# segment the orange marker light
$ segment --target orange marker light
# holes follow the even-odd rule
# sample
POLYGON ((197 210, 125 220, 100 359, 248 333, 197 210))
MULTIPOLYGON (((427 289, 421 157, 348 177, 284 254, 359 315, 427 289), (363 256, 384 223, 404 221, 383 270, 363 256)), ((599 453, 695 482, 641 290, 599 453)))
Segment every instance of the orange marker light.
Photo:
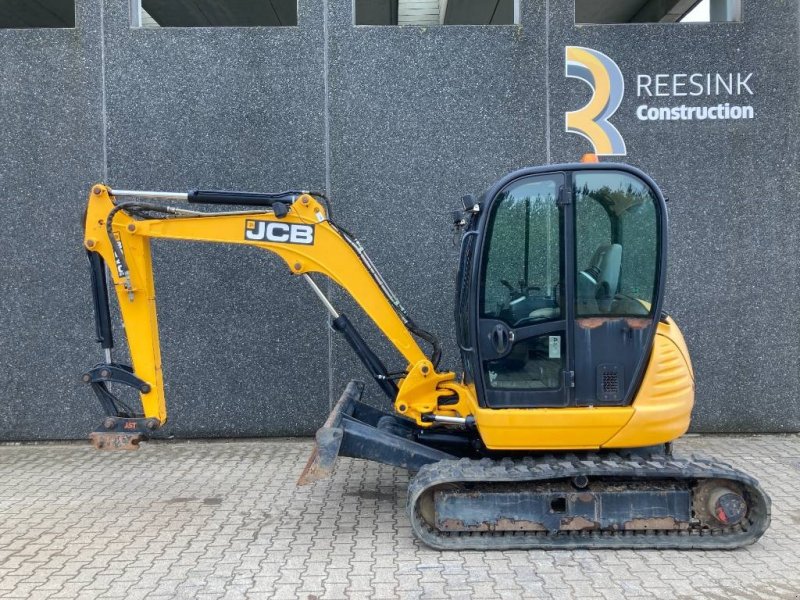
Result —
POLYGON ((582 156, 582 157, 580 161, 582 163, 600 163, 599 159, 597 155, 593 153, 587 153, 582 156))

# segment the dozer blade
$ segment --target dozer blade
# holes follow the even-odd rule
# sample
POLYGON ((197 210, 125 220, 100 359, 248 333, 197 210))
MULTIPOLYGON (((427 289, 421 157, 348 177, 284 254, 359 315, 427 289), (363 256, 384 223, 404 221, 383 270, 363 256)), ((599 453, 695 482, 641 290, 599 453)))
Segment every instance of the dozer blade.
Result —
POLYGON ((307 485, 321 479, 325 479, 331 475, 341 446, 343 431, 340 425, 344 413, 352 414, 353 402, 360 400, 363 390, 363 384, 358 386, 358 382, 352 381, 347 385, 343 394, 337 402, 325 423, 317 432, 315 446, 297 483, 300 486, 307 485))
POLYGON ((331 476, 338 455, 369 460, 417 471, 424 465, 455 458, 449 454, 413 441, 410 435, 413 427, 406 421, 360 402, 364 387, 363 382, 352 380, 348 384, 325 423, 317 432, 315 447, 296 485, 306 485, 331 476), (408 437, 402 434, 409 431, 408 437))

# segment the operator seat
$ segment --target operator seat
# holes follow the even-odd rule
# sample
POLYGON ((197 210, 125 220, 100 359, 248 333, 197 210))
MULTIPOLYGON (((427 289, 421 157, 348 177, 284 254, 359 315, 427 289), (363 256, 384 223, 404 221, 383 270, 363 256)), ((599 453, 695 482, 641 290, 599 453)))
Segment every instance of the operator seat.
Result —
POLYGON ((622 249, 621 244, 603 244, 598 247, 593 256, 589 267, 578 274, 577 287, 577 306, 579 315, 599 314, 608 313, 618 289, 621 269, 622 249))

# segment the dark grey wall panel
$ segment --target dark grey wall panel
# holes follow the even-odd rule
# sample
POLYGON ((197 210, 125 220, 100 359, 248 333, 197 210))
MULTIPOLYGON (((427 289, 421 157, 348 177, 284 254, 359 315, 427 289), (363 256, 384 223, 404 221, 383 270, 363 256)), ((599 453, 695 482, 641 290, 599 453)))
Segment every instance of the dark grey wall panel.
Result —
POLYGON ((81 249, 81 220, 87 183, 102 175, 100 9, 98 1, 80 2, 77 13, 77 29, 0 30, 0 194, 2 235, 0 254, 0 439, 68 437, 85 433, 87 425, 100 416, 79 380, 81 366, 93 360, 91 310, 87 302, 86 258, 81 249))
MULTIPOLYGON (((419 325, 434 332, 445 345, 443 365, 455 369, 459 360, 455 349, 453 307, 454 282, 458 251, 450 224, 450 210, 457 207, 463 194, 480 190, 511 169, 545 162, 545 43, 535 24, 544 20, 543 3, 528 3, 524 16, 528 26, 412 27, 353 27, 350 0, 331 1, 330 48, 331 72, 331 180, 337 218, 358 236, 383 274, 419 325)), ((341 340, 333 340, 334 395, 340 391, 349 377, 366 373, 341 340)), ((357 319, 368 340, 387 352, 391 351, 370 323, 357 319)), ((406 364, 391 352, 390 370, 403 369, 406 364)), ((371 386, 369 396, 385 403, 377 386, 371 386)), ((350 302, 343 301, 349 315, 356 311, 350 302)))
MULTIPOLYGON (((129 29, 124 3, 107 0, 106 55, 108 146, 108 179, 116 187, 131 189, 234 189, 271 192, 294 188, 316 189, 325 188, 322 15, 317 2, 302 1, 299 7, 299 27, 237 28, 129 29)), ((169 419, 167 433, 180 436, 311 434, 328 413, 327 327, 323 310, 304 282, 289 275, 284 263, 272 255, 249 248, 160 241, 153 247, 169 419)))
MULTIPOLYGON (((81 1, 77 30, 0 31, 4 60, 1 92, 3 217, 7 233, 0 270, 3 303, 0 327, 3 409, 0 413, 0 439, 84 438, 103 416, 90 391, 79 382, 80 372, 102 359, 94 339, 88 279, 79 220, 90 184, 103 179, 103 53, 105 62, 108 182, 117 187, 184 190, 192 186, 274 191, 294 186, 324 187, 322 10, 303 1, 299 7, 300 28, 237 29, 131 30, 125 2, 107 1, 102 19, 100 3, 81 1), (105 29, 105 49, 101 45, 103 20, 105 29)), ((285 266, 274 257, 249 249, 160 242, 153 246, 165 376, 170 420, 164 435, 190 436, 307 434, 313 432, 328 412, 328 369, 325 318, 305 284, 287 275, 285 266)))
MULTIPOLYGON (((579 109, 588 98, 588 86, 577 80, 564 78, 564 45, 578 45, 600 50, 616 61, 625 76, 626 96, 612 121, 626 139, 628 154, 623 160, 649 171, 671 199, 669 273, 666 307, 684 330, 696 371, 697 397, 693 428, 702 431, 797 431, 800 427, 800 337, 798 269, 798 231, 800 227, 797 180, 798 144, 798 5, 773 0, 746 4, 744 23, 680 24, 639 24, 574 27, 571 0, 551 1, 551 120, 553 161, 571 160, 592 149, 582 137, 564 132, 564 111, 579 109), (754 105, 755 119, 735 121, 654 122, 637 120, 636 78, 636 74, 753 72, 750 83, 755 95, 719 101, 754 105)), ((713 101, 704 97, 653 98, 645 102, 652 106, 707 105, 713 101)))

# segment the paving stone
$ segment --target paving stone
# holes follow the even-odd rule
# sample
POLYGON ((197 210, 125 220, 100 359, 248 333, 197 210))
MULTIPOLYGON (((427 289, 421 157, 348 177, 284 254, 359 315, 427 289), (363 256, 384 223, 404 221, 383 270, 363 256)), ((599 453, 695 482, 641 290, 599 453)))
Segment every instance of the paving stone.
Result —
POLYGON ((298 598, 305 600, 376 598, 584 598, 594 600, 727 598, 794 600, 800 599, 800 502, 796 490, 800 460, 800 435, 777 436, 690 436, 677 442, 677 452, 716 456, 756 476, 773 499, 773 525, 757 544, 733 552, 585 551, 437 552, 414 540, 404 512, 408 474, 398 469, 342 458, 332 478, 305 489, 294 486, 310 449, 309 440, 153 443, 125 455, 95 452, 81 445, 0 445, 0 598, 298 598))

